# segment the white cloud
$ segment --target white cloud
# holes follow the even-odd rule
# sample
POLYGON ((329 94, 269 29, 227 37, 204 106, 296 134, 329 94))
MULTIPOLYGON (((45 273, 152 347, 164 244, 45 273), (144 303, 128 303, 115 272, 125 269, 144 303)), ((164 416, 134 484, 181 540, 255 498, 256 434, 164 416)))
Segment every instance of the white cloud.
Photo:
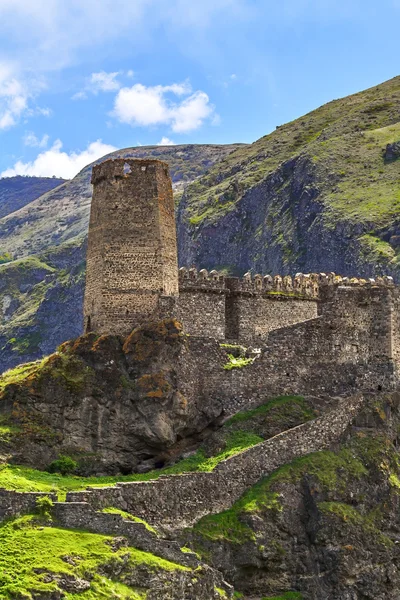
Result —
POLYGON ((175 145, 175 142, 170 139, 167 137, 163 136, 161 140, 156 144, 159 146, 170 146, 175 145))
POLYGON ((182 83, 165 86, 158 85, 148 87, 138 83, 130 87, 120 89, 115 99, 113 115, 122 123, 127 123, 133 126, 154 126, 164 124, 170 125, 172 130, 179 133, 188 132, 199 128, 205 120, 213 116, 214 108, 205 92, 199 91, 192 93, 188 81, 182 83), (171 99, 170 95, 179 97, 188 96, 178 102, 171 99))
POLYGON ((79 100, 86 99, 87 97, 87 93, 84 91, 80 91, 76 93, 70 98, 73 100, 79 100))
POLYGON ((100 71, 102 72, 92 73, 89 83, 89 88, 95 93, 102 91, 106 92, 111 91, 115 91, 121 88, 120 83, 116 79, 120 72, 114 72, 108 73, 104 71, 100 71))
POLYGON ((47 146, 49 139, 49 135, 45 134, 43 135, 41 139, 40 139, 32 132, 27 132, 23 138, 23 141, 26 146, 35 147, 45 148, 47 146))
POLYGON ((172 130, 176 132, 185 132, 197 129, 201 126, 204 120, 211 116, 213 112, 213 108, 210 104, 208 95, 204 92, 198 91, 186 99, 178 106, 172 110, 173 115, 172 122, 172 130))
POLYGON ((4 63, 0 63, 0 129, 6 129, 15 125, 23 113, 27 109, 28 101, 28 93, 20 81, 16 78, 11 66, 4 63))
POLYGON ((39 154, 34 161, 25 163, 21 161, 16 162, 14 166, 2 172, 0 177, 9 177, 17 175, 46 176, 56 176, 68 179, 72 178, 84 167, 95 160, 107 154, 116 150, 114 146, 104 143, 100 140, 90 143, 85 150, 68 153, 62 151, 62 141, 56 140, 51 148, 39 154))
POLYGON ((72 97, 73 100, 81 100, 87 98, 89 92, 96 95, 100 92, 110 92, 119 90, 121 86, 117 78, 121 73, 119 72, 111 72, 99 71, 101 72, 92 73, 88 79, 84 89, 76 93, 72 97))
POLYGON ((17 66, 13 64, 0 61, 0 130, 7 129, 16 125, 22 117, 29 117, 37 114, 42 115, 50 115, 50 110, 34 106, 30 106, 31 102, 44 87, 43 81, 39 78, 33 79, 21 75, 17 66))

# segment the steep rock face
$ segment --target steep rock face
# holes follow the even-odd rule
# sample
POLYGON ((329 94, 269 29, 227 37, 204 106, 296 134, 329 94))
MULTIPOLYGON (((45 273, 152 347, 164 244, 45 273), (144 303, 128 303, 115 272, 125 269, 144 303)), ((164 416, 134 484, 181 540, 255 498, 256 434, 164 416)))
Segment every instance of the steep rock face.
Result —
POLYGON ((178 207, 179 255, 181 265, 202 267, 223 268, 235 273, 251 270, 263 273, 292 273, 296 271, 333 271, 348 275, 372 276, 386 271, 399 278, 398 236, 400 228, 398 217, 399 201, 399 168, 398 155, 400 95, 400 77, 379 86, 327 104, 303 117, 285 125, 246 148, 236 150, 198 180, 187 186, 178 207))
POLYGON ((239 274, 251 269, 256 273, 273 273, 292 274, 296 272, 334 272, 346 274, 363 273, 366 277, 381 273, 381 266, 361 257, 358 238, 363 231, 362 226, 344 221, 336 223, 335 228, 327 228, 324 221, 324 207, 319 199, 320 191, 319 179, 320 174, 308 156, 299 156, 285 163, 263 181, 245 192, 235 209, 220 217, 217 222, 205 223, 197 230, 187 226, 185 215, 187 208, 184 199, 178 209, 178 234, 180 263, 190 265, 200 265, 208 269, 218 267, 239 274))
POLYGON ((60 351, 42 362, 22 367, 20 383, 4 383, 0 405, 0 411, 21 427, 21 433, 12 452, 15 461, 45 467, 61 452, 71 453, 80 459, 82 471, 130 472, 162 464, 179 440, 194 438, 217 419, 222 411, 220 404, 201 394, 195 365, 178 322, 170 319, 136 330, 124 341, 117 337, 89 334, 61 346, 60 351))
POLYGON ((348 437, 334 450, 311 454, 286 465, 252 488, 227 512, 203 518, 190 532, 184 532, 184 539, 206 557, 209 563, 223 572, 225 576, 245 597, 278 595, 292 589, 307 600, 358 600, 362 598, 378 600, 396 600, 400 584, 400 523, 399 514, 400 464, 397 450, 399 417, 399 393, 370 398, 365 409, 358 417, 348 437))

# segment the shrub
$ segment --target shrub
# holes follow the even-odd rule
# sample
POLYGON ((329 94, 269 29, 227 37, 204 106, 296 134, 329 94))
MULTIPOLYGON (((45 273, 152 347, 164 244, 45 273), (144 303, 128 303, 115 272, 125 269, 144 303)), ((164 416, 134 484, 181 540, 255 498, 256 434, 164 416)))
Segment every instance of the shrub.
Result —
POLYGON ((54 505, 53 500, 48 496, 43 496, 36 499, 36 509, 40 517, 46 520, 51 520, 51 512, 54 505))
POLYGON ((75 472, 77 468, 77 462, 70 457, 64 455, 60 455, 58 459, 53 461, 48 468, 48 472, 53 473, 60 473, 64 476, 75 472))

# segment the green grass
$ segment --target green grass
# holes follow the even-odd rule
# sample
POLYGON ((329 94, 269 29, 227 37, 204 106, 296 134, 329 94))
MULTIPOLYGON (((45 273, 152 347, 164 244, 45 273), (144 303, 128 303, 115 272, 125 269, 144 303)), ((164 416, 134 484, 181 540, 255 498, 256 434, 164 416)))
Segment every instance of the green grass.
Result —
POLYGON ((85 365, 82 360, 72 355, 59 353, 55 353, 40 360, 20 365, 3 373, 0 377, 0 394, 9 385, 22 383, 31 378, 32 384, 38 383, 42 379, 52 378, 60 382, 71 392, 80 391, 84 386, 86 382, 93 372, 91 368, 85 365))
POLYGON ((118 514, 126 520, 130 520, 135 522, 143 524, 147 530, 156 535, 158 535, 157 531, 150 525, 146 521, 127 512, 114 507, 107 507, 102 510, 103 513, 110 514, 118 514))
POLYGON ((16 434, 20 432, 20 428, 14 425, 8 424, 3 421, 0 416, 0 442, 6 442, 11 440, 15 434, 16 434))
POLYGON ((278 596, 267 596, 262 598, 262 600, 303 600, 303 596, 301 593, 295 592, 286 592, 278 596))
POLYGON ((20 383, 26 380, 30 376, 37 373, 41 365, 43 365, 46 359, 42 359, 44 360, 40 360, 20 365, 3 373, 0 377, 0 393, 7 385, 20 383))
POLYGON ((322 193, 321 198, 326 205, 346 216, 359 214, 363 220, 368 218, 369 209, 372 218, 385 216, 391 212, 394 206, 397 185, 395 175, 396 166, 393 170, 386 168, 394 165, 383 165, 381 149, 386 144, 400 139, 399 124, 393 124, 397 114, 400 79, 396 78, 377 87, 329 103, 296 120, 286 124, 248 146, 238 149, 186 188, 185 195, 188 206, 188 219, 191 224, 198 225, 204 221, 216 222, 225 211, 224 203, 228 200, 234 207, 248 189, 276 170, 282 163, 301 153, 312 158, 318 169, 318 183, 322 193), (342 178, 337 185, 338 189, 332 192, 332 179, 330 171, 342 178), (394 100, 388 103, 383 99, 391 94, 394 100), (364 137, 358 133, 365 130, 364 137))
POLYGON ((25 492, 32 491, 55 492, 60 494, 59 498, 63 499, 67 491, 82 490, 89 486, 101 487, 125 481, 145 481, 157 478, 162 475, 176 474, 197 471, 211 471, 222 461, 264 440, 255 434, 238 431, 228 437, 225 448, 216 456, 207 458, 202 450, 170 467, 143 474, 122 475, 98 477, 63 476, 42 471, 19 465, 0 465, 0 488, 25 492))
POLYGON ((398 262, 398 256, 394 248, 388 243, 378 237, 371 234, 366 234, 359 237, 358 240, 361 246, 361 251, 366 260, 371 262, 387 264, 387 262, 395 263, 398 262))
POLYGON ((304 415, 304 420, 315 418, 315 413, 307 404, 302 396, 282 396, 271 400, 268 402, 254 409, 246 411, 241 411, 228 420, 225 424, 226 427, 230 427, 237 424, 248 421, 258 416, 266 416, 275 409, 279 408, 292 410, 294 406, 301 409, 304 415))
POLYGON ((379 530, 377 521, 379 520, 380 512, 379 507, 376 508, 368 514, 363 514, 353 506, 340 502, 334 502, 322 502, 318 503, 319 510, 324 514, 334 516, 347 524, 355 526, 372 535, 376 538, 377 541, 388 547, 393 546, 393 541, 385 535, 379 530))
POLYGON ((222 367, 226 370, 231 370, 233 369, 246 367, 254 362, 254 358, 236 357, 235 358, 232 354, 228 354, 228 362, 222 367))
POLYGON ((122 557, 129 552, 128 566, 133 569, 144 566, 151 571, 159 570, 168 571, 189 569, 133 548, 122 548, 114 553, 109 543, 111 537, 74 530, 67 530, 55 527, 38 526, 30 515, 15 520, 8 521, 0 525, 0 597, 9 600, 17 598, 31 598, 33 593, 47 593, 58 590, 56 582, 43 582, 43 573, 67 574, 82 578, 92 578, 90 589, 80 594, 66 593, 63 597, 67 600, 106 600, 111 597, 135 600, 145 599, 143 592, 132 589, 118 581, 113 581, 98 573, 99 567, 111 561, 122 564, 122 557), (73 557, 76 565, 71 565, 62 559, 66 556, 73 557))
POLYGON ((280 468, 251 488, 229 509, 218 514, 204 517, 194 526, 194 530, 206 538, 212 540, 227 540, 240 545, 247 540, 255 540, 255 534, 248 524, 239 519, 244 514, 271 511, 277 514, 283 510, 279 493, 279 484, 299 481, 305 473, 316 476, 321 485, 328 489, 345 490, 348 481, 366 476, 368 472, 361 458, 356 456, 352 448, 345 448, 336 454, 330 451, 317 452, 297 459, 280 468))

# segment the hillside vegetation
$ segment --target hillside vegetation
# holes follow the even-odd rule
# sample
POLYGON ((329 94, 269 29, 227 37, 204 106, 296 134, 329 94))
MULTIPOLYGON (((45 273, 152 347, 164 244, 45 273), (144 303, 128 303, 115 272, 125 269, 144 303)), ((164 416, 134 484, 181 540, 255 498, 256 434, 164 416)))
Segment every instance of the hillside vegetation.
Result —
POLYGON ((255 272, 334 271, 346 274, 371 275, 385 271, 399 277, 399 258, 400 158, 400 76, 388 82, 357 94, 333 101, 306 115, 283 126, 249 146, 236 150, 205 175, 187 187, 178 210, 180 253, 182 263, 193 263, 206 267, 225 267, 236 273, 252 268, 255 272))

